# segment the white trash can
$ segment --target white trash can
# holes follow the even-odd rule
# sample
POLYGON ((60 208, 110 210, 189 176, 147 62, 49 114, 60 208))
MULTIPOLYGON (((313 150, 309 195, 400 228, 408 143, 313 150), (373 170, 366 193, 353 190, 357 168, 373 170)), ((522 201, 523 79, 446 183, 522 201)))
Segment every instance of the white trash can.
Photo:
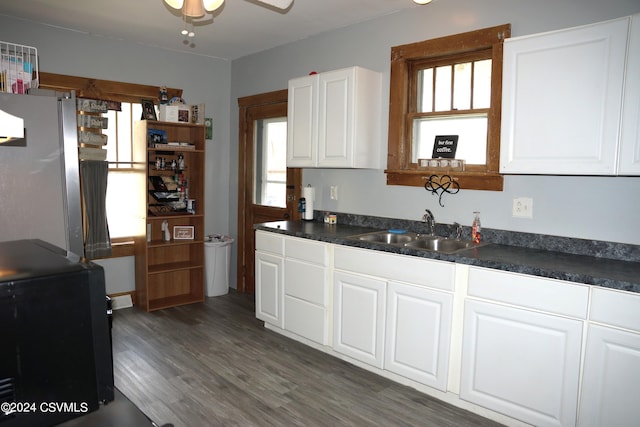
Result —
POLYGON ((206 297, 213 297, 227 294, 229 291, 229 276, 231 252, 231 245, 235 240, 229 236, 212 235, 204 242, 205 263, 206 297))

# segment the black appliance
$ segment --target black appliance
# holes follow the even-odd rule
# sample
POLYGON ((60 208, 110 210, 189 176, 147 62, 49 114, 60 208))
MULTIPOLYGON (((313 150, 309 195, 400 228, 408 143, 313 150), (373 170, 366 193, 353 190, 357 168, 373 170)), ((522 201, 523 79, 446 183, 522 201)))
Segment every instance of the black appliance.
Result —
POLYGON ((110 321, 107 309, 104 274, 102 267, 94 263, 82 261, 75 255, 41 240, 33 239, 0 242, 0 409, 0 427, 27 426, 51 426, 96 410, 101 404, 114 400, 114 389, 110 321))

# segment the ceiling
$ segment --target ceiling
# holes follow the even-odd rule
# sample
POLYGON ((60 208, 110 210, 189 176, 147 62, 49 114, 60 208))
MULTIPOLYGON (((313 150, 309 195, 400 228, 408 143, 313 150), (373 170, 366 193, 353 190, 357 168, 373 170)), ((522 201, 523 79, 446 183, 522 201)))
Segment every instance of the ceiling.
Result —
POLYGON ((414 7, 429 7, 416 5, 412 0, 295 0, 290 8, 285 12, 262 5, 254 0, 226 0, 223 6, 212 14, 207 14, 194 24, 195 37, 191 39, 180 34, 184 26, 181 14, 165 4, 162 0, 15 0, 0 2, 0 14, 95 36, 220 58, 234 59, 318 34, 414 7))

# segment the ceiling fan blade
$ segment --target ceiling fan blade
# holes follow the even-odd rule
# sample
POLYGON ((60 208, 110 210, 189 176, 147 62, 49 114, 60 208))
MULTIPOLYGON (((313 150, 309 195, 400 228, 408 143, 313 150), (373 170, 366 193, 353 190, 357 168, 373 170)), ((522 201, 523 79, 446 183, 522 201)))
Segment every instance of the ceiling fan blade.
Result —
POLYGON ((290 6, 293 2, 293 0, 255 0, 255 1, 280 9, 284 10, 290 7, 290 6))

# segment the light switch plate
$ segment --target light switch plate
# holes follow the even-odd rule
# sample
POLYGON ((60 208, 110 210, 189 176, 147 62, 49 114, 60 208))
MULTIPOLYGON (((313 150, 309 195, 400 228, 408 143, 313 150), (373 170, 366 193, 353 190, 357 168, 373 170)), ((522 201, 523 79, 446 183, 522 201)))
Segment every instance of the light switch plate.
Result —
POLYGON ((333 185, 331 186, 330 187, 330 199, 333 200, 338 200, 338 187, 337 185, 333 185))

